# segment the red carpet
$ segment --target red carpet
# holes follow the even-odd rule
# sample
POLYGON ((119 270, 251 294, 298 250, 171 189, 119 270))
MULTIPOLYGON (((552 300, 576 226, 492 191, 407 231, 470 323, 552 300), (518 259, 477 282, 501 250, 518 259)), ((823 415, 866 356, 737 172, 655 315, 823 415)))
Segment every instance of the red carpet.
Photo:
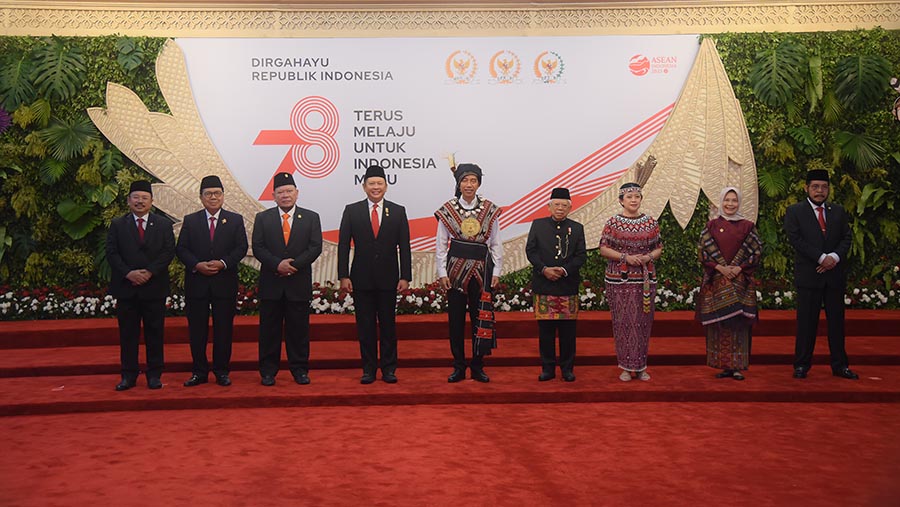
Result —
POLYGON ((386 406, 100 413, 0 418, 4 452, 0 464, 0 489, 4 505, 65 506, 112 505, 147 506, 170 505, 326 505, 357 506, 482 505, 503 506, 594 505, 879 506, 895 505, 900 492, 895 474, 900 467, 900 404, 684 403, 582 403, 572 404, 386 406))
POLYGON ((705 341, 690 312, 658 313, 650 349, 651 382, 619 382, 607 312, 587 312, 579 325, 577 382, 538 382, 536 326, 530 314, 499 314, 500 348, 487 360, 491 383, 446 383, 450 363, 444 316, 400 317, 400 384, 359 385, 359 355, 351 316, 313 316, 311 386, 296 386, 285 369, 272 389, 260 386, 256 365, 256 318, 241 318, 237 332, 231 386, 181 387, 191 368, 184 318, 167 321, 165 388, 151 392, 141 377, 137 388, 120 394, 111 389, 119 378, 115 320, 0 323, 0 441, 0 505, 180 505, 208 503, 230 505, 448 505, 466 503, 514 506, 643 504, 652 505, 895 505, 900 492, 895 480, 900 459, 900 312, 848 311, 848 352, 861 380, 850 381, 830 376, 826 340, 821 337, 809 379, 791 379, 793 312, 765 312, 755 331, 751 367, 745 382, 713 378, 715 371, 705 365, 705 341))

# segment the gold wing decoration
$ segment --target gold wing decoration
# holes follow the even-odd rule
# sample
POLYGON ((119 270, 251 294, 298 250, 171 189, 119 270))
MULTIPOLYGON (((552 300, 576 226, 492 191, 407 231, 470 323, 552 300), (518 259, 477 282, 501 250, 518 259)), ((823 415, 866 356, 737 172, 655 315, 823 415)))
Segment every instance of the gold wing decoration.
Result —
POLYGON ((756 221, 759 207, 757 173, 751 144, 741 108, 712 39, 705 38, 680 96, 664 127, 644 153, 621 178, 595 199, 571 214, 572 218, 584 224, 588 247, 597 246, 605 221, 619 211, 618 186, 629 181, 643 182, 642 212, 657 218, 662 214, 667 203, 681 227, 686 228, 694 213, 701 190, 714 205, 722 188, 733 185, 742 192, 741 212, 750 220, 756 221))
POLYGON ((541 60, 541 64, 544 70, 544 73, 549 76, 554 72, 558 64, 558 60, 541 60))
MULTIPOLYGON (((88 108, 88 114, 100 131, 124 154, 150 174, 163 182, 154 184, 154 206, 179 221, 184 215, 200 210, 199 195, 200 180, 211 173, 220 177, 227 192, 227 208, 242 215, 245 219, 248 235, 252 234, 253 217, 265 208, 244 190, 230 172, 206 133, 190 85, 182 49, 172 40, 168 40, 164 45, 156 61, 157 82, 172 114, 149 111, 137 94, 124 86, 111 82, 107 84, 106 108, 88 108)), ((258 262, 248 254, 244 262, 258 268, 258 262)), ((177 233, 180 228, 180 222, 175 225, 177 233)))

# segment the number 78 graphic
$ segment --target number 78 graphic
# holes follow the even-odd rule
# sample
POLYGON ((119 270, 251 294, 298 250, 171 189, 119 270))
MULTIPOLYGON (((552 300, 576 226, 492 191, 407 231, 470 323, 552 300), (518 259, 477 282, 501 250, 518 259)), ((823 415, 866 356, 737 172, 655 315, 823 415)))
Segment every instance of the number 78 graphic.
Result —
POLYGON ((272 174, 266 187, 260 196, 259 200, 270 200, 273 189, 272 179, 276 173, 283 172, 292 173, 299 172, 302 176, 313 179, 323 178, 335 171, 340 159, 340 149, 334 137, 337 132, 340 123, 338 111, 332 102, 322 96, 308 96, 295 103, 290 115, 290 130, 261 130, 252 145, 283 145, 291 146, 280 164, 272 174), (311 147, 318 147, 323 153, 322 158, 316 162, 309 159, 308 152, 311 147), (323 120, 320 126, 313 128, 309 126, 309 116, 319 114, 323 120))

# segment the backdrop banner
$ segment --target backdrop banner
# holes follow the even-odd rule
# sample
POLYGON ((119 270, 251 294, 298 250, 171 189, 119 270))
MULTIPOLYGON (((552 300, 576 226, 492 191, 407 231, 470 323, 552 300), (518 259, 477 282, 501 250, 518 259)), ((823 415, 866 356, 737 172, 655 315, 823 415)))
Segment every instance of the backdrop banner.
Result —
POLYGON ((699 49, 697 35, 556 37, 311 39, 243 39, 181 38, 176 41, 185 53, 190 82, 203 122, 214 145, 245 192, 271 207, 271 177, 278 171, 293 172, 300 188, 299 204, 320 213, 326 239, 336 241, 343 205, 365 198, 360 186, 367 165, 383 165, 391 185, 386 198, 407 206, 414 250, 433 250, 436 223, 432 212, 454 193, 448 158, 480 165, 485 175, 480 193, 505 208, 501 220, 504 239, 527 233, 531 219, 545 215, 550 186, 569 186, 576 208, 602 192, 641 155, 668 119, 699 49))

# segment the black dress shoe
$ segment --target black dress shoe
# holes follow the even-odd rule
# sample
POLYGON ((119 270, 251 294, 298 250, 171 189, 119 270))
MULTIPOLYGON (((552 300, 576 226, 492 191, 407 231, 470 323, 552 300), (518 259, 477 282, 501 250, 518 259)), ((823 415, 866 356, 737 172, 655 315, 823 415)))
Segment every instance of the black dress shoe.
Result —
POLYGON ((571 371, 563 371, 562 374, 562 379, 567 382, 573 382, 577 379, 576 378, 575 374, 571 371))
POLYGON ((855 380, 859 379, 858 375, 848 368, 844 368, 842 369, 833 371, 833 375, 839 377, 855 380))
POLYGON ((465 370, 459 369, 454 369, 453 373, 448 377, 448 383, 456 383, 465 380, 465 370))
POLYGON ((151 378, 149 379, 148 380, 148 388, 151 389, 161 389, 163 386, 160 378, 151 378))
POLYGON ((486 383, 490 381, 490 379, 486 373, 482 370, 472 370, 471 374, 471 378, 479 382, 486 383))
POLYGON ((261 380, 261 384, 264 386, 274 386, 276 382, 274 376, 262 376, 261 380))
POLYGON ((137 381, 123 378, 115 387, 115 391, 124 391, 129 389, 135 387, 137 381))
POLYGON ((233 383, 232 382, 228 374, 222 374, 216 376, 216 384, 220 386, 229 386, 233 383))
POLYGON ((732 377, 734 376, 734 370, 723 370, 723 371, 715 375, 715 378, 719 378, 717 379, 732 377))
POLYGON ((365 373, 361 376, 360 383, 365 385, 370 384, 372 384, 375 380, 375 375, 372 373, 365 373))
POLYGON ((294 379, 297 384, 304 385, 310 384, 310 379, 307 373, 301 373, 300 374, 294 375, 294 379))
POLYGON ((739 371, 734 371, 732 375, 732 378, 737 381, 741 381, 745 380, 745 378, 743 374, 739 371))
POLYGON ((543 381, 548 381, 555 378, 555 373, 551 371, 542 371, 538 378, 538 381, 545 382, 543 381))
POLYGON ((383 372, 382 375, 382 380, 386 383, 393 384, 398 382, 397 376, 393 373, 387 373, 383 372))
POLYGON ((186 381, 182 384, 186 387, 191 387, 196 386, 201 384, 205 384, 209 381, 207 377, 202 377, 198 375, 194 374, 186 381))
POLYGON ((794 369, 793 378, 798 379, 803 379, 807 378, 808 370, 804 368, 800 367, 794 369))

